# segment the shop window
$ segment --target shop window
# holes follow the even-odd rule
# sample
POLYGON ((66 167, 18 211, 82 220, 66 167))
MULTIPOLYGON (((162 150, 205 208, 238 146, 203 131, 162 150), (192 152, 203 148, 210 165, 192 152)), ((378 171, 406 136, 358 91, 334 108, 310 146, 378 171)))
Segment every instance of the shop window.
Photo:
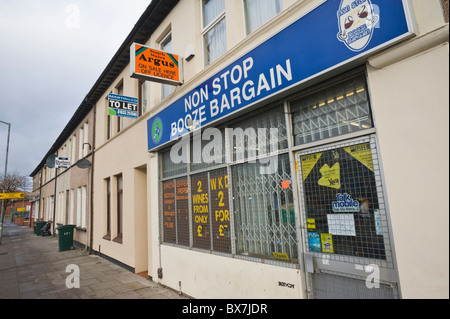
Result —
POLYGON ((190 154, 191 162, 191 171, 193 172, 210 168, 225 164, 225 152, 226 148, 225 141, 225 129, 208 128, 210 129, 203 130, 200 135, 195 133, 191 139, 191 150, 190 154))
POLYGON ((331 255, 342 255, 382 260, 386 260, 393 254, 390 249, 388 236, 386 209, 380 186, 379 174, 376 154, 369 142, 365 142, 332 149, 328 148, 321 151, 308 152, 300 157, 300 169, 302 176, 302 187, 304 211, 308 226, 308 250, 312 252, 327 253, 331 255))
POLYGON ((173 180, 162 182, 162 196, 163 200, 162 211, 163 235, 163 242, 166 243, 176 244, 176 223, 175 218, 176 214, 175 197, 175 181, 173 180))
POLYGON ((226 30, 225 7, 225 0, 202 0, 203 24, 203 36, 205 55, 205 65, 209 65, 226 52, 226 30))
POLYGON ((193 247, 210 250, 211 248, 211 239, 209 205, 210 197, 209 199, 208 173, 204 173, 202 174, 194 175, 191 179, 192 212, 193 234, 193 247))
POLYGON ((229 202, 228 175, 226 169, 222 169, 195 175, 191 176, 192 217, 193 247, 203 249, 226 253, 231 253, 230 211, 229 202))
POLYGON ((278 157, 278 170, 272 174, 260 174, 259 163, 247 163, 232 167, 233 195, 234 223, 236 238, 236 254, 268 259, 274 259, 294 262, 298 260, 297 241, 291 173, 288 153, 278 157))
POLYGON ((231 221, 229 199, 229 180, 226 167, 225 169, 215 170, 209 174, 209 193, 211 212, 210 216, 213 242, 213 251, 225 253, 231 253, 231 221))
MULTIPOLYGON (((186 174, 187 172, 187 157, 186 160, 182 160, 178 163, 172 161, 171 154, 171 149, 168 150, 164 152, 162 152, 160 157, 161 159, 162 173, 162 177, 164 178, 173 177, 179 175, 186 174)), ((184 150, 180 149, 180 153, 184 150)))
POLYGON ((298 258, 292 186, 288 148, 286 116, 283 104, 272 104, 241 117, 241 121, 222 129, 212 128, 206 129, 199 134, 194 133, 189 142, 189 147, 174 147, 160 153, 162 180, 162 206, 161 219, 164 243, 190 247, 220 253, 250 256, 287 262, 295 262, 298 258), (176 163, 172 157, 184 158, 190 156, 190 165, 186 160, 176 163), (234 249, 232 239, 233 227, 236 236, 234 249), (228 172, 232 173, 233 187, 228 172), (234 204, 232 212, 230 203, 234 204))
POLYGON ((189 246, 190 242, 189 235, 189 215, 188 186, 188 182, 187 178, 183 178, 175 181, 175 192, 176 196, 175 198, 176 202, 177 224, 177 243, 182 246, 189 246))
POLYGON ((373 127, 370 109, 367 87, 364 76, 357 76, 346 81, 320 91, 303 97, 291 103, 294 142, 296 146, 325 139, 368 129, 373 127))
POLYGON ((247 34, 249 34, 264 24, 279 13, 280 13, 281 9, 281 0, 244 0, 245 15, 246 23, 246 30, 247 34))
POLYGON ((284 109, 283 105, 268 107, 271 109, 266 112, 259 111, 248 115, 246 119, 233 125, 229 132, 232 145, 231 149, 233 157, 232 158, 233 162, 237 162, 250 159, 261 158, 261 157, 277 151, 286 150, 288 147, 286 122, 284 109))
POLYGON ((162 183, 163 193, 163 241, 166 243, 177 244, 181 246, 190 246, 189 231, 189 213, 188 190, 188 182, 187 178, 180 178, 182 179, 177 179, 166 181, 162 183))

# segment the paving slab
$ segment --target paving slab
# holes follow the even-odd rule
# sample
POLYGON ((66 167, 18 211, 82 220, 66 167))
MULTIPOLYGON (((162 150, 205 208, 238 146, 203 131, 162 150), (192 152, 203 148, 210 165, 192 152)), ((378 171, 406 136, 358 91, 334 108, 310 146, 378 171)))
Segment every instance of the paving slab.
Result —
POLYGON ((88 251, 80 248, 63 252, 58 252, 58 239, 54 237, 43 237, 35 235, 32 229, 26 226, 20 226, 5 220, 3 231, 2 243, 0 247, 0 299, 191 299, 186 296, 148 280, 117 265, 108 260, 96 255, 90 255, 88 251), (69 288, 65 281, 69 281, 69 286, 76 284, 68 278, 71 273, 66 273, 66 267, 73 264, 78 266, 80 271, 79 288, 69 288))

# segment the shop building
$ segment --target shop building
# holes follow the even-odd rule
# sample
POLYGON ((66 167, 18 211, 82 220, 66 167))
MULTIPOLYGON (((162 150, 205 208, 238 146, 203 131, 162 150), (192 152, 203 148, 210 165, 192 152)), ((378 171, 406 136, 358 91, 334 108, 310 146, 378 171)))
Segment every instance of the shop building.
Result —
POLYGON ((94 124, 92 131, 92 217, 86 225, 91 231, 90 248, 137 273, 143 273, 153 280, 196 298, 448 298, 448 12, 445 1, 396 0, 226 1, 221 0, 177 1, 153 0, 96 83, 77 112, 91 112, 94 124), (171 53, 182 71, 178 86, 131 78, 133 59, 150 60, 145 47, 171 53), (112 94, 138 98, 138 119, 110 116, 108 97, 112 94))

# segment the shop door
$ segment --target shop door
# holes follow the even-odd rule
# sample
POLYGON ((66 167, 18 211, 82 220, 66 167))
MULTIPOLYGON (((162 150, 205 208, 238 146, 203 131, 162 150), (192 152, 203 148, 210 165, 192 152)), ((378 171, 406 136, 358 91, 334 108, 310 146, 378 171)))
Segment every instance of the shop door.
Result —
POLYGON ((392 238, 375 140, 374 136, 345 143, 336 144, 297 153, 298 173, 300 204, 300 214, 302 227, 303 247, 309 298, 324 299, 330 298, 343 299, 375 298, 380 299, 400 298, 392 238))

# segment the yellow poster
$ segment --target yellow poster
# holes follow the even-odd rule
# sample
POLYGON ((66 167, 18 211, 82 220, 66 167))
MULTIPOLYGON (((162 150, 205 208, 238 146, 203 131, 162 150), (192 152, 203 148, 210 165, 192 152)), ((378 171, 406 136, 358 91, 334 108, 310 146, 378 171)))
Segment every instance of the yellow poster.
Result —
POLYGON ((340 178, 340 165, 341 164, 337 163, 330 168, 326 163, 320 170, 321 175, 322 173, 322 177, 318 182, 319 185, 327 187, 336 189, 340 189, 341 185, 340 178))
POLYGON ((278 259, 282 260, 289 261, 289 258, 287 254, 283 253, 280 253, 274 252, 272 253, 275 258, 278 259))
POLYGON ((322 252, 327 253, 334 253, 333 243, 332 236, 331 234, 321 234, 322 252))
POLYGON ((322 153, 315 153, 317 154, 306 155, 301 157, 301 162, 302 170, 303 180, 307 180, 306 179, 322 155, 322 153))
POLYGON ((316 229, 315 220, 314 218, 308 218, 307 221, 307 226, 308 230, 312 230, 316 229))
POLYGON ((372 157, 372 155, 370 147, 370 143, 366 143, 364 144, 355 145, 348 147, 344 148, 344 150, 368 168, 373 172, 374 172, 373 162, 372 157))

